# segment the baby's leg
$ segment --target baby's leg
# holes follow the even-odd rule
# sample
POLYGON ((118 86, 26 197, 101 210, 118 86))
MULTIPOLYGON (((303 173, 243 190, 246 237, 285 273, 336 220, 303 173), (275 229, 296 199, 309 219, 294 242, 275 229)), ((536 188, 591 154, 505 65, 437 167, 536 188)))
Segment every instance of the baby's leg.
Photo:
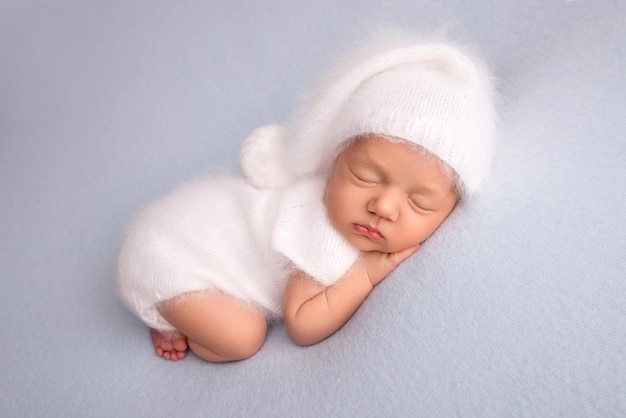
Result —
POLYGON ((216 291, 201 291, 186 294, 167 301, 159 306, 159 310, 165 319, 179 331, 186 336, 189 347, 195 354, 206 360, 214 362, 225 362, 245 359, 255 354, 261 347, 265 340, 267 329, 267 323, 263 314, 235 298, 216 291))

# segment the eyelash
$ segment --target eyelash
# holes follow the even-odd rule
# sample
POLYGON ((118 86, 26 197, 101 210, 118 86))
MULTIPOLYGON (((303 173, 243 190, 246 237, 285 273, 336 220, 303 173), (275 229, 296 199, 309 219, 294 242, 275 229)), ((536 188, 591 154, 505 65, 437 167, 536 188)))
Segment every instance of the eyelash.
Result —
POLYGON ((365 176, 357 174, 353 171, 351 171, 352 174, 355 179, 362 183, 370 185, 374 185, 379 183, 378 179, 369 178, 365 176))
POLYGON ((412 206, 418 210, 419 210, 430 212, 434 210, 430 208, 426 205, 420 204, 418 203, 413 199, 409 197, 408 198, 409 202, 411 206, 412 206))

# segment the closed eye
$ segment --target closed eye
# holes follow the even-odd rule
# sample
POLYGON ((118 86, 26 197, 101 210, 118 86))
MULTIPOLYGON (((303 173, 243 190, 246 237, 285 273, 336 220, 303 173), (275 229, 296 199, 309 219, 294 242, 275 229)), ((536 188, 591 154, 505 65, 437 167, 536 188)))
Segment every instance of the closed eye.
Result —
POLYGON ((433 212, 434 210, 430 201, 429 200, 422 197, 409 196, 408 200, 409 200, 410 205, 416 210, 420 211, 433 212))
POLYGON ((359 184, 367 186, 374 186, 379 184, 380 182, 379 178, 372 173, 354 170, 350 168, 350 172, 354 180, 359 184))

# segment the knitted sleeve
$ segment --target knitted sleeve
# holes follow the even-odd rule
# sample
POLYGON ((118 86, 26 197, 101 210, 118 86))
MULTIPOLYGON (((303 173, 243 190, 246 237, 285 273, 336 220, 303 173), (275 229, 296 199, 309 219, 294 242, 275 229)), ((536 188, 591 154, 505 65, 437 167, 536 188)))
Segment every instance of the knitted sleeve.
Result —
POLYGON ((333 285, 352 265, 359 255, 359 251, 348 243, 334 228, 327 217, 323 199, 326 180, 322 179, 299 180, 286 188, 279 204, 277 218, 272 234, 272 246, 275 250, 284 255, 298 268, 325 286, 333 285))

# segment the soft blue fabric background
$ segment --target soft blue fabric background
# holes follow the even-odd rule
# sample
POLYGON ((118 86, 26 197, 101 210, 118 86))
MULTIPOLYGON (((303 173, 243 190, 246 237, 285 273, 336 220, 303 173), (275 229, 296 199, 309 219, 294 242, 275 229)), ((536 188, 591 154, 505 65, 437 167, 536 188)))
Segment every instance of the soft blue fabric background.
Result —
POLYGON ((0 415, 9 417, 210 416, 626 416, 626 214, 626 116, 626 3, 620 0, 547 0, 251 1, 169 1, 1 0, 0 11, 0 309, 2 344, 0 359, 0 415), (223 365, 206 364, 193 356, 174 365, 152 355, 147 329, 118 303, 112 287, 116 252, 125 225, 139 208, 183 181, 208 173, 236 171, 240 144, 252 129, 264 123, 285 121, 300 97, 328 70, 335 59, 366 32, 380 26, 399 26, 421 32, 446 29, 451 39, 476 45, 501 81, 501 124, 498 157, 483 193, 468 206, 460 208, 420 251, 377 288, 350 322, 336 336, 306 350, 290 343, 282 326, 273 328, 261 353, 246 362, 223 365))

